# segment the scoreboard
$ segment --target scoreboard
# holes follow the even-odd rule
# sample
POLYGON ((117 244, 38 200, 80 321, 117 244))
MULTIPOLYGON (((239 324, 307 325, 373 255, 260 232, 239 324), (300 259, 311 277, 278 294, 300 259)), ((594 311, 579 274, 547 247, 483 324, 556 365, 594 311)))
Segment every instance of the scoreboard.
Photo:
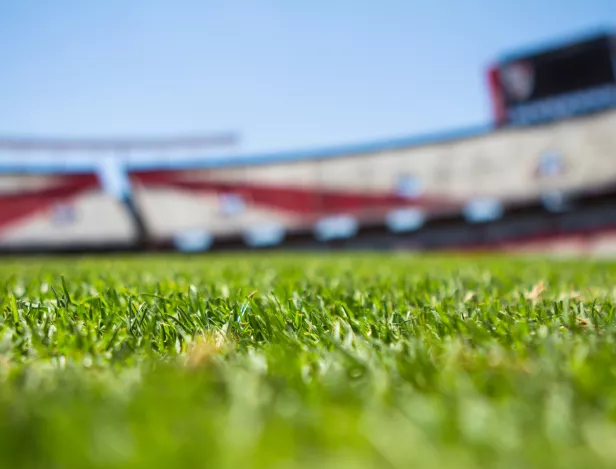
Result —
POLYGON ((491 68, 488 73, 488 80, 493 108, 493 115, 496 126, 531 125, 598 111, 616 106, 616 35, 603 33, 571 43, 532 53, 507 57, 491 68))

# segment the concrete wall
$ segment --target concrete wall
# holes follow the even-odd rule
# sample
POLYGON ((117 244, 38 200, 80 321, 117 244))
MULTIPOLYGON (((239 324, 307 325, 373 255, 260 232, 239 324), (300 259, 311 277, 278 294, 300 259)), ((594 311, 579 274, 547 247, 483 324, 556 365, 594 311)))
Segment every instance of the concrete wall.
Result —
MULTIPOLYGON (((470 201, 479 198, 495 198, 506 205, 536 201, 544 192, 555 189, 574 192, 612 187, 616 181, 616 111, 539 127, 507 130, 467 138, 367 153, 343 154, 276 163, 257 161, 249 165, 207 168, 207 162, 186 170, 134 171, 131 175, 137 202, 143 211, 150 232, 158 238, 166 238, 184 230, 199 228, 220 236, 241 232, 253 227, 277 224, 289 230, 309 227, 323 217, 349 214, 363 221, 381 221, 393 210, 403 207, 415 207, 430 216, 460 210, 470 201), (549 153, 560 155, 564 173, 542 178, 537 172, 542 157, 549 153), (411 196, 398 193, 401 176, 412 177, 421 184, 421 193, 411 196), (244 207, 232 214, 233 205, 224 203, 231 196, 240 197, 244 207)), ((135 235, 129 219, 117 201, 102 192, 94 175, 5 174, 0 174, 0 246, 43 242, 56 243, 100 243, 106 241, 130 241, 135 235), (75 216, 70 220, 58 221, 58 211, 72 205, 75 216)))
POLYGON ((101 190, 94 175, 79 175, 75 176, 14 174, 0 176, 0 247, 45 245, 52 246, 63 246, 75 244, 102 245, 110 243, 130 243, 135 237, 135 231, 127 214, 122 206, 114 199, 101 190))
POLYGON ((415 206, 430 215, 460 210, 470 199, 493 198, 507 204, 520 204, 537 200, 546 192, 556 190, 571 192, 608 188, 616 184, 616 111, 540 127, 501 131, 473 138, 369 154, 352 154, 340 157, 219 169, 197 169, 159 174, 154 177, 145 173, 135 174, 139 199, 146 212, 146 217, 160 235, 169 235, 177 227, 200 227, 218 235, 244 229, 256 223, 276 222, 290 228, 310 226, 320 217, 348 213, 366 220, 382 219, 387 212, 402 207, 415 206), (219 195, 232 192, 242 196, 248 209, 233 216, 222 215, 219 195), (561 156, 563 168, 562 174, 542 177, 538 172, 542 157, 549 153, 561 156), (405 175, 415 177, 423 188, 419 197, 397 196, 400 177, 405 175))

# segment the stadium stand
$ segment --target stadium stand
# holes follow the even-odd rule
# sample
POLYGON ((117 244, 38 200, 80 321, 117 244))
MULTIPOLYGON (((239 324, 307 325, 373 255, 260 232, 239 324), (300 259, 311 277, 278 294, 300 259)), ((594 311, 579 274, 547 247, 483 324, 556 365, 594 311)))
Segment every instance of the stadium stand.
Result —
MULTIPOLYGON (((360 225, 384 224, 392 212, 422 214, 422 223, 432 219, 459 214, 473 202, 492 200, 505 210, 541 201, 542 195, 556 191, 578 198, 592 193, 612 191, 616 183, 616 167, 612 164, 616 142, 616 112, 611 111, 529 128, 505 129, 493 132, 480 132, 452 139, 404 140, 298 156, 286 154, 205 160, 182 169, 157 168, 153 161, 149 170, 128 167, 135 199, 153 242, 163 243, 182 233, 199 231, 217 237, 239 236, 248 230, 276 226, 288 233, 312 229, 320 220, 350 215, 360 225)), ((0 247, 35 245, 131 245, 136 240, 136 229, 120 202, 102 188, 95 174, 47 175, 15 172, 0 175, 0 247)))

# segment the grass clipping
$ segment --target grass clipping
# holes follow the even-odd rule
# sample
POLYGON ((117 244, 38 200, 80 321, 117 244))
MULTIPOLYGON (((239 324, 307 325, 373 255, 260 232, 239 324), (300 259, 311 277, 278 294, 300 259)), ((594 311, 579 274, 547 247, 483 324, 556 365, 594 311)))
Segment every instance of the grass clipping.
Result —
POLYGON ((201 369, 210 366, 215 359, 225 355, 233 348, 234 343, 226 334, 221 331, 215 331, 198 335, 188 348, 187 352, 183 358, 183 363, 186 368, 193 370, 201 369))

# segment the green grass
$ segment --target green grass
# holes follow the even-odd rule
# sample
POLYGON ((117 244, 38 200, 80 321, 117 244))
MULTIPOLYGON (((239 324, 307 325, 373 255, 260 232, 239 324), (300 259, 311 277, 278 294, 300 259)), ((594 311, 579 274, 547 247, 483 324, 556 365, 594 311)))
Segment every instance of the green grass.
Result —
POLYGON ((8 468, 275 468, 522 468, 615 467, 616 459, 616 264, 605 262, 555 261, 492 257, 348 255, 283 255, 191 257, 17 260, 3 261, 0 271, 0 468, 8 468))

